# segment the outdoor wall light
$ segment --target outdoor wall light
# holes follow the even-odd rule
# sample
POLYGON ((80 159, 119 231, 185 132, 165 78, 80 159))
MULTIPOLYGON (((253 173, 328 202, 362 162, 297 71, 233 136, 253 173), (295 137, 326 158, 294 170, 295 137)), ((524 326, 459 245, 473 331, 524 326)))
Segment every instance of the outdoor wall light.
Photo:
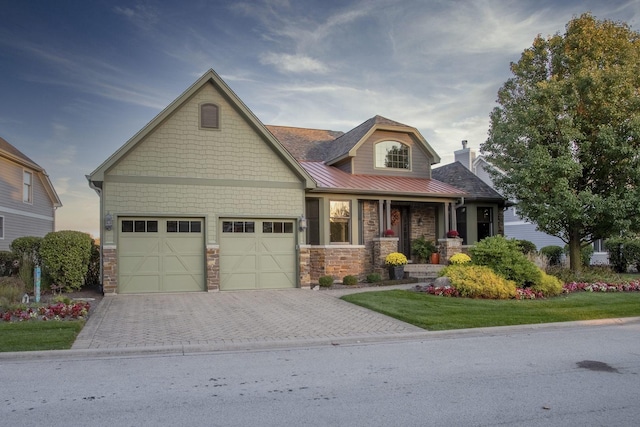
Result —
POLYGON ((113 219, 112 215, 108 212, 105 217, 104 220, 104 226, 106 231, 111 231, 113 227, 113 219))
POLYGON ((303 214, 299 219, 299 230, 301 231, 305 231, 307 228, 307 220, 303 214))
POLYGON ((423 224, 423 222, 422 217, 419 217, 418 220, 417 224, 419 225, 417 226, 422 226, 423 224))

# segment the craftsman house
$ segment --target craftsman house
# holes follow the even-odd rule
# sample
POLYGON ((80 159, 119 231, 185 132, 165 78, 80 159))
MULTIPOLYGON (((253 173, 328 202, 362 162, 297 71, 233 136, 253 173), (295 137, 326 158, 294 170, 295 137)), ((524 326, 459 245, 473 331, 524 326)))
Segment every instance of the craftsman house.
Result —
MULTIPOLYGON (((105 293, 121 293, 256 289, 308 287, 327 274, 339 279, 350 273, 361 278, 374 271, 386 274, 383 265, 386 254, 399 250, 411 258, 410 241, 423 235, 434 242, 445 237, 446 231, 456 227, 455 208, 473 198, 465 189, 432 178, 432 166, 441 159, 416 128, 377 116, 346 132, 263 125, 217 74, 211 69, 86 178, 100 196, 101 239, 103 262, 103 286, 105 293)), ((494 200, 489 206, 497 220, 503 200, 494 200)))
POLYGON ((10 250, 11 242, 18 237, 31 236, 42 237, 55 229, 55 210, 62 205, 58 196, 45 170, 4 139, 0 137, 0 251, 10 250))

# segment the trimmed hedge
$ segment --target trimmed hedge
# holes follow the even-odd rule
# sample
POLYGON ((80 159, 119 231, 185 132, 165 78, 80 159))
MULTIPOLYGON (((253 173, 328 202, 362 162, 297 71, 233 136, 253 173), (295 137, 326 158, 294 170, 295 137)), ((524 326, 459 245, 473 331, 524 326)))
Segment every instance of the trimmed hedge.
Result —
POLYGON ((319 286, 322 287, 329 287, 333 285, 334 280, 332 276, 323 276, 319 278, 319 286))
POLYGON ((503 236, 498 235, 483 239, 470 249, 471 257, 474 264, 482 266, 486 266, 505 279, 514 281, 518 287, 526 287, 541 283, 542 277, 542 271, 522 253, 517 240, 504 238, 503 236))
POLYGON ((561 265, 562 261, 563 249, 562 247, 553 245, 549 245, 541 248, 540 253, 546 257, 548 261, 549 266, 557 266, 561 265))
POLYGON ((356 276, 350 275, 348 275, 343 278, 343 285, 350 286, 354 286, 358 284, 358 279, 356 276))
POLYGON ((76 231, 67 231, 49 232, 44 238, 40 246, 40 254, 54 285, 61 287, 68 292, 80 289, 84 283, 84 280, 87 273, 93 241, 89 234, 76 231))

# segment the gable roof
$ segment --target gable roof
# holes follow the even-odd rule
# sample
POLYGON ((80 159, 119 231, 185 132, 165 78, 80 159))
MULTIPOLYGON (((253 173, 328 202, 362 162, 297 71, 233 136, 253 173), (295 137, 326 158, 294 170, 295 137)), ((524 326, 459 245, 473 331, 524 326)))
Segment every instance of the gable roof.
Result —
POLYGON ((52 202, 54 207, 61 207, 62 205, 61 201, 51 182, 49 177, 44 168, 43 168, 3 138, 0 136, 0 157, 3 157, 20 165, 36 171, 41 178, 46 191, 52 202))
POLYGON ((455 162, 450 164, 442 166, 438 168, 432 169, 432 177, 438 180, 454 186, 463 190, 469 195, 465 198, 472 200, 502 201, 504 204, 506 201, 499 193, 459 162, 455 162))
POLYGON ((301 162, 302 167, 306 169, 318 184, 316 191, 323 191, 353 193, 387 194, 396 196, 451 197, 455 198, 466 197, 467 193, 453 186, 435 179, 405 177, 401 176, 359 175, 352 175, 332 166, 327 165, 323 162, 301 162))
POLYGON ((426 150, 434 159, 432 164, 440 163, 440 158, 430 145, 427 142, 417 129, 381 116, 376 115, 336 139, 332 144, 326 156, 326 164, 332 164, 346 157, 354 156, 357 148, 372 134, 377 130, 385 130, 407 132, 413 134, 426 150))
POLYGON ((103 181, 105 173, 129 152, 151 132, 206 84, 211 83, 262 138, 304 182, 306 188, 314 188, 315 184, 309 175, 264 125, 230 88, 214 70, 210 69, 128 141, 91 173, 87 178, 92 186, 103 181))

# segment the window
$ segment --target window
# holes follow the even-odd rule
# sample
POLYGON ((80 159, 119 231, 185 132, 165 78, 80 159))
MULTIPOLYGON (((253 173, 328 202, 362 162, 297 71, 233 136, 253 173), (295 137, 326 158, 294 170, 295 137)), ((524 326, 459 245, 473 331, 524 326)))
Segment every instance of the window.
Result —
POLYGON ((350 243, 350 213, 351 203, 348 201, 330 201, 330 243, 350 243))
POLYGON ((207 103, 200 106, 200 124, 201 128, 214 129, 219 129, 219 109, 217 105, 211 103, 207 103))
POLYGON ((459 237, 463 239, 462 245, 468 245, 466 235, 467 237, 467 216, 466 207, 460 207, 456 209, 456 229, 459 233, 459 237))
POLYGON ((305 208, 305 212, 307 220, 306 243, 310 245, 320 245, 319 203, 319 199, 314 199, 310 198, 305 201, 306 206, 305 208))
POLYGON ((293 222, 276 222, 264 221, 263 224, 263 233, 293 233, 293 222))
POLYGON ((32 173, 24 170, 23 175, 23 202, 28 203, 32 203, 32 173))
POLYGON ((383 141, 375 145, 375 168, 382 168, 403 169, 410 170, 410 161, 409 148, 407 145, 394 141, 383 141))
POLYGON ((222 233, 255 233, 255 222, 251 221, 223 221, 222 225, 223 225, 222 233))
POLYGON ((0 216, 0 239, 4 239, 4 217, 2 216, 0 216))
POLYGON ((183 220, 179 221, 175 220, 170 220, 172 221, 167 221, 166 228, 168 233, 201 233, 201 221, 195 221, 183 220))
POLYGON ((154 233, 158 231, 158 221, 152 220, 153 221, 137 220, 123 220, 121 224, 121 232, 126 233, 132 233, 130 232, 139 233, 154 233))
POLYGON ((485 238, 493 235, 493 209, 489 207, 478 207, 477 210, 477 219, 478 233, 477 240, 479 241, 485 238))

